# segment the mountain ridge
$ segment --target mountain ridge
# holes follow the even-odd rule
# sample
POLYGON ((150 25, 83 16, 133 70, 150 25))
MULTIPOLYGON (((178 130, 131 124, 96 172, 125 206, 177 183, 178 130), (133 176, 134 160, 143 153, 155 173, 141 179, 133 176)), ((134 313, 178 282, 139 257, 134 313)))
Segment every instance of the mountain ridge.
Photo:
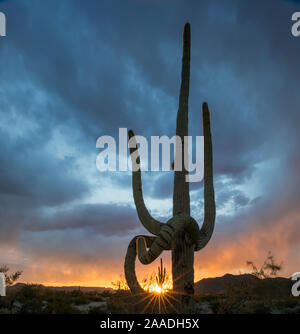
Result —
POLYGON ((248 286, 252 283, 257 283, 261 286, 267 289, 275 289, 276 287, 278 293, 285 293, 290 290, 292 284, 290 278, 278 277, 267 278, 261 279, 251 274, 244 274, 236 275, 230 274, 226 274, 219 277, 209 278, 205 278, 194 283, 195 294, 219 294, 224 293, 230 288, 248 286))
MULTIPOLYGON (((225 275, 217 277, 204 278, 194 283, 194 288, 195 294, 221 294, 226 292, 228 288, 241 286, 244 285, 244 286, 250 283, 256 282, 260 283, 266 287, 273 288, 279 287, 285 291, 290 288, 292 284, 290 278, 279 277, 260 279, 255 276, 251 274, 243 274, 235 275, 227 273, 225 275)), ((91 292, 95 292, 102 293, 106 291, 112 293, 114 293, 116 290, 110 287, 100 287, 72 286, 47 286, 40 284, 35 284, 42 288, 49 289, 57 291, 74 291, 91 292)), ((24 287, 27 283, 18 283, 6 288, 11 290, 24 287)))
MULTIPOLYGON (((41 288, 49 289, 57 291, 73 291, 92 292, 97 292, 101 293, 105 291, 112 292, 116 291, 112 288, 108 287, 95 287, 75 286, 46 286, 42 284, 33 284, 41 288)), ((26 283, 17 283, 13 285, 6 288, 8 289, 12 289, 10 290, 22 288, 27 285, 26 283)))

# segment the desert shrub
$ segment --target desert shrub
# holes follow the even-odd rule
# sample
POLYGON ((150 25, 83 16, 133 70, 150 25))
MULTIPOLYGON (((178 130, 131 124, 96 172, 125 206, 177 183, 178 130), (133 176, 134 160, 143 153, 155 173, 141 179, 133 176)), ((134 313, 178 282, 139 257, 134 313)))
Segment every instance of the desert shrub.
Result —
POLYGON ((95 291, 90 291, 92 292, 88 292, 87 295, 90 301, 100 302, 104 300, 103 299, 102 295, 95 291))
POLYGON ((259 270, 257 266, 253 261, 246 261, 247 266, 250 266, 252 270, 250 273, 258 278, 263 279, 272 277, 276 277, 278 273, 282 268, 282 263, 280 264, 276 263, 271 251, 269 251, 267 256, 264 262, 260 268, 259 270))
POLYGON ((104 290, 106 291, 103 291, 101 295, 103 296, 101 297, 109 297, 113 294, 108 290, 104 290))
POLYGON ((135 313, 135 308, 133 303, 131 302, 132 300, 130 296, 130 293, 115 293, 115 294, 111 296, 107 302, 107 307, 109 311, 113 314, 130 314, 135 313))
POLYGON ((220 298, 224 297, 224 294, 205 294, 201 295, 195 295, 195 301, 198 302, 215 302, 215 301, 220 299, 220 298))
POLYGON ((78 309, 73 307, 68 300, 64 299, 58 299, 46 304, 41 313, 50 314, 78 314, 82 313, 78 309))
POLYGON ((102 308, 98 307, 91 307, 93 308, 89 308, 88 314, 105 314, 108 312, 102 308))
POLYGON ((17 271, 14 273, 9 274, 9 267, 5 265, 1 265, 3 266, 0 266, 0 272, 4 273, 5 276, 6 286, 10 286, 14 284, 20 277, 22 273, 22 271, 17 271))
POLYGON ((129 290, 129 288, 126 280, 124 276, 125 275, 120 275, 120 276, 119 280, 118 280, 111 282, 112 286, 118 291, 125 290, 129 290))

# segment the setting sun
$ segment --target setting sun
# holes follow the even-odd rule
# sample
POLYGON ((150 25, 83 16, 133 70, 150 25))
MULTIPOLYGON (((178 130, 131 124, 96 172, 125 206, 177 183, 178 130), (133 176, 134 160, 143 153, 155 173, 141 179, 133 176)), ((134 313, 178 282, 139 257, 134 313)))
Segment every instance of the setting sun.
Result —
POLYGON ((157 285, 151 287, 150 286, 149 291, 152 292, 160 294, 165 292, 165 289, 157 285))
POLYGON ((160 284, 155 280, 155 273, 154 273, 148 278, 144 279, 144 280, 142 283, 142 288, 147 292, 159 295, 164 294, 165 294, 173 289, 173 286, 171 278, 167 273, 164 283, 160 284))

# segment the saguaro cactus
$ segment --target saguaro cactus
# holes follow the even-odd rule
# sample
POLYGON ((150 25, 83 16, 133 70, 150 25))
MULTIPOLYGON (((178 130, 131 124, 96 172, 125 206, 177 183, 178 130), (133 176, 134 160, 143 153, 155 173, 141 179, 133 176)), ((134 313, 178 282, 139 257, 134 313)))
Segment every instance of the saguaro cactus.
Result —
MULTIPOLYGON (((191 42, 190 23, 184 25, 183 38, 183 48, 181 82, 176 129, 176 135, 180 137, 182 146, 181 165, 181 170, 176 169, 174 174, 173 217, 164 224, 152 218, 146 207, 143 198, 140 167, 132 173, 132 183, 134 200, 139 219, 145 228, 155 236, 136 236, 130 243, 128 247, 124 266, 126 279, 129 287, 133 293, 143 293, 144 291, 138 283, 135 272, 135 260, 137 254, 141 264, 149 264, 159 257, 164 250, 172 250, 172 263, 173 291, 178 302, 176 306, 178 312, 183 313, 193 312, 194 304, 194 251, 198 251, 207 245, 213 232, 215 219, 215 207, 213 179, 212 144, 210 126, 210 115, 207 103, 202 103, 202 112, 204 143, 204 220, 201 230, 197 223, 190 215, 189 183, 185 181, 188 172, 184 163, 185 156, 184 143, 184 137, 188 135, 188 105, 190 70, 190 48, 191 42)), ((130 151, 132 162, 140 163, 137 143, 134 133, 130 129, 128 136, 131 142, 130 151), (136 161, 133 160, 133 153, 135 153, 136 161)))
POLYGON ((158 286, 163 290, 163 285, 165 281, 166 277, 166 268, 163 267, 163 262, 161 258, 161 264, 159 268, 158 266, 158 273, 156 277, 156 281, 158 286))

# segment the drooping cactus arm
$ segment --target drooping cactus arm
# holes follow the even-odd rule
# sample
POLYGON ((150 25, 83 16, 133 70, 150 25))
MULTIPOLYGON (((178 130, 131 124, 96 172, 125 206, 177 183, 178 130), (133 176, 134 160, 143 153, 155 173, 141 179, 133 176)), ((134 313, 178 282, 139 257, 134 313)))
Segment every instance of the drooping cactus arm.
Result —
MULTIPOLYGON (((190 215, 189 183, 186 180, 187 171, 184 164, 185 154, 188 154, 187 150, 184 150, 184 137, 188 135, 188 103, 189 91, 190 69, 190 51, 191 43, 190 24, 186 23, 184 27, 183 36, 183 50, 182 63, 181 84, 179 100, 179 107, 177 115, 176 128, 176 135, 181 138, 182 151, 180 167, 183 170, 179 171, 175 171, 174 180, 173 210, 173 215, 182 213, 190 215)), ((175 156, 175 159, 180 158, 175 156)))
MULTIPOLYGON (((155 235, 159 234, 161 228, 164 224, 154 219, 150 214, 145 205, 143 197, 142 185, 141 176, 140 166, 136 171, 132 170, 132 180, 133 192, 134 200, 138 216, 141 222, 146 229, 151 233, 155 235)), ((132 130, 128 130, 128 138, 132 145, 130 149, 130 153, 133 165, 135 163, 140 164, 140 159, 138 151, 137 142, 134 134, 132 130), (137 157, 135 162, 132 153, 136 152, 137 157)))
POLYGON ((204 139, 204 221, 199 235, 199 239, 196 244, 195 250, 199 250, 206 246, 210 239, 212 235, 214 228, 216 211, 215 204, 214 190, 213 181, 213 166, 212 149, 212 145, 210 123, 210 114, 207 103, 203 103, 202 108, 203 129, 204 139))
POLYGON ((135 267, 136 254, 137 254, 136 246, 136 242, 137 238, 143 237, 146 243, 147 247, 151 247, 151 246, 156 238, 157 237, 143 236, 135 236, 131 241, 128 247, 125 259, 124 269, 125 273, 125 277, 128 285, 131 291, 132 292, 136 294, 142 293, 146 293, 143 289, 139 284, 136 276, 135 267))

